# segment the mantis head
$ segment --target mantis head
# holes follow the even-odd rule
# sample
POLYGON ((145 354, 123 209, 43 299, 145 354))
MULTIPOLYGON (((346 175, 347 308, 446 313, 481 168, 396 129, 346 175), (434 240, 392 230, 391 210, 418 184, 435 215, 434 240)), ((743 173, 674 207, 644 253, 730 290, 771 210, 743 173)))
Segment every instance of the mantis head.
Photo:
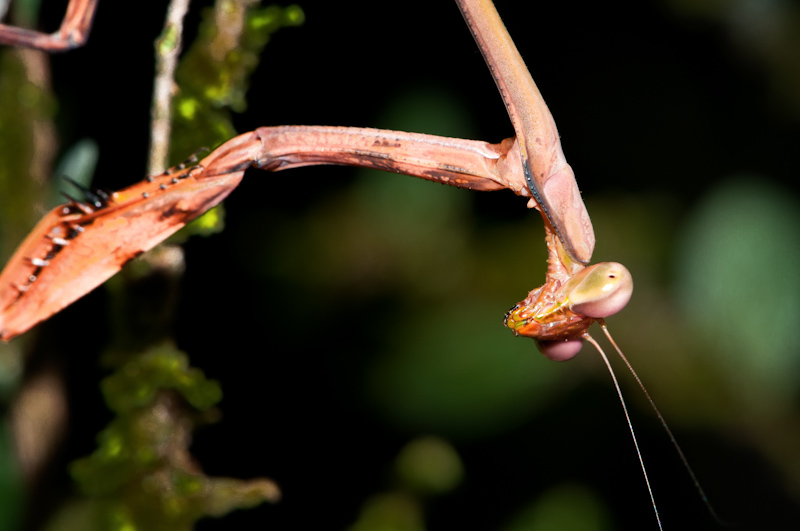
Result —
POLYGON ((553 290, 548 284, 533 291, 527 298, 518 304, 506 315, 505 324, 517 334, 536 339, 539 350, 546 356, 555 361, 565 361, 575 356, 581 349, 586 330, 595 321, 612 315, 623 309, 630 299, 633 289, 632 277, 628 269, 619 263, 607 262, 587 267, 577 273, 561 286, 553 290))

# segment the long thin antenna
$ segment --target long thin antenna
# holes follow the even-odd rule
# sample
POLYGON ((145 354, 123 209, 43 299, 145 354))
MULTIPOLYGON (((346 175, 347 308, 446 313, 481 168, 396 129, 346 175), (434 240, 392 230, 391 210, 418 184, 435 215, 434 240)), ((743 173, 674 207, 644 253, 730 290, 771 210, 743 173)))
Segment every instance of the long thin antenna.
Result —
POLYGON ((609 371, 618 394, 629 428, 634 444, 640 464, 657 521, 659 530, 663 531, 660 516, 656 504, 654 496, 646 469, 630 417, 618 381, 607 357, 602 349, 593 337, 588 334, 588 332, 584 332, 583 337, 595 347, 602 357, 609 371))
MULTIPOLYGON (((638 375, 611 335, 603 319, 597 319, 604 333, 633 376, 646 397, 677 452, 684 466, 691 478, 704 504, 709 512, 716 522, 722 526, 728 526, 730 525, 720 518, 709 501, 705 492, 666 421, 655 404, 638 375)), ((601 350, 594 339, 589 337, 590 342, 599 350, 601 350)), ((607 365, 608 361, 604 353, 600 351, 607 365)), ((639 454, 640 461, 641 463, 641 454, 639 454)), ((620 394, 620 400, 622 400, 621 392, 620 394)), ((626 406, 623 401, 623 408, 626 406)), ((616 386, 616 377, 614 381, 616 386)), ((619 394, 619 385, 617 389, 619 394)), ((639 452, 637 445, 637 453, 639 452)))

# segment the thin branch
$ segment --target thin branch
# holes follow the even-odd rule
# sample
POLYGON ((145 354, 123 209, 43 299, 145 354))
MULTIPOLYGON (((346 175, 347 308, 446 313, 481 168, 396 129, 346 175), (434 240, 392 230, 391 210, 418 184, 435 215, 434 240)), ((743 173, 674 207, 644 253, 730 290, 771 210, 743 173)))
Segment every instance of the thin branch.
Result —
POLYGON ((8 10, 10 4, 10 0, 0 0, 0 20, 2 20, 5 16, 8 10))
POLYGON ((171 0, 168 9, 163 32, 156 41, 156 76, 154 82, 153 104, 151 110, 151 144, 148 165, 148 175, 152 175, 162 172, 168 165, 169 142, 171 130, 171 118, 172 100, 177 90, 174 80, 174 73, 177 65, 182 43, 183 19, 188 9, 190 0, 171 0))

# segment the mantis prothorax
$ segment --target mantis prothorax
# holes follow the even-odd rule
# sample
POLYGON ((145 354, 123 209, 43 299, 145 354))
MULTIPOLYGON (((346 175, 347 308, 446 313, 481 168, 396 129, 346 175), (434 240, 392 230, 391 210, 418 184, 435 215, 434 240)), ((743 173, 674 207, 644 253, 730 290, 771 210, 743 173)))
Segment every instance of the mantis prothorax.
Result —
MULTIPOLYGON (((278 171, 309 165, 336 164, 377 168, 464 188, 483 191, 508 189, 528 199, 528 206, 540 211, 544 222, 549 259, 545 285, 533 290, 507 313, 504 323, 516 334, 536 339, 540 350, 550 359, 562 361, 575 357, 586 339, 602 351, 586 330, 598 320, 608 335, 603 319, 621 310, 632 296, 632 275, 619 263, 605 263, 588 266, 595 244, 592 226, 571 168, 564 157, 554 120, 490 0, 456 0, 486 60, 507 107, 516 135, 497 144, 375 129, 314 126, 262 127, 229 140, 198 161, 194 159, 118 192, 106 195, 87 194, 87 201, 75 200, 48 213, 20 246, 0 276, 0 338, 10 340, 75 301, 117 272, 127 261, 158 244, 187 223, 222 201, 239 183, 249 167, 278 171)), ((96 1, 88 0, 73 4, 79 7, 84 31, 88 28, 96 1)), ((36 41, 14 43, 36 45, 36 41)))

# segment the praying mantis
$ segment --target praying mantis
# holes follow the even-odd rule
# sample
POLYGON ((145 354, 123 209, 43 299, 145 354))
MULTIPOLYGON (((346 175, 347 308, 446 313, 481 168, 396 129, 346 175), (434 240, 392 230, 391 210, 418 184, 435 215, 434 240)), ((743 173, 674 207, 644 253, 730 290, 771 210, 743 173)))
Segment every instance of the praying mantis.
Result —
MULTIPOLYGON (((517 136, 496 145, 416 134, 358 128, 309 127, 263 127, 230 140, 201 160, 194 160, 119 192, 98 195, 91 192, 87 201, 73 201, 52 211, 23 242, 0 277, 0 338, 8 340, 76 300, 118 271, 124 263, 152 247, 224 199, 241 181, 245 169, 252 167, 275 171, 316 164, 341 164, 382 169, 468 189, 490 191, 506 188, 529 199, 528 206, 539 210, 544 220, 549 254, 547 282, 509 312, 504 322, 517 334, 539 339, 542 351, 552 359, 563 360, 576 356, 590 323, 621 311, 630 298, 634 286, 629 272, 620 264, 600 264, 587 268, 594 248, 594 234, 572 170, 564 158, 554 121, 490 0, 457 2, 489 66, 507 106, 517 136)), ((95 5, 83 4, 88 11, 95 5)))
POLYGON ((508 188, 529 200, 529 206, 539 207, 546 226, 549 255, 548 284, 532 293, 509 312, 504 323, 516 333, 539 339, 542 351, 552 359, 565 360, 577 354, 590 324, 622 309, 632 292, 632 281, 623 266, 616 264, 587 267, 594 242, 589 218, 560 147, 556 127, 534 84, 520 92, 514 82, 527 71, 520 59, 491 55, 509 45, 498 43, 495 33, 501 26, 491 10, 491 2, 459 2, 496 76, 517 132, 517 138, 497 145, 365 129, 305 127, 259 128, 229 141, 206 157, 147 180, 107 198, 99 197, 92 206, 80 200, 50 213, 23 244, 0 278, 0 330, 4 340, 15 336, 93 288, 134 255, 148 247, 222 199, 238 185, 247 166, 276 170, 309 164, 345 163, 384 168, 458 186, 481 190, 508 188), (86 261, 69 261, 83 250, 100 258, 87 269, 86 261), (132 248, 100 250, 113 241, 131 242, 132 248), (604 289, 611 291, 608 299, 595 295, 604 289), (510 71, 502 71, 503 65, 514 65, 510 71), (491 165, 510 168, 498 172, 491 165), (532 108, 518 109, 533 101, 532 108))

